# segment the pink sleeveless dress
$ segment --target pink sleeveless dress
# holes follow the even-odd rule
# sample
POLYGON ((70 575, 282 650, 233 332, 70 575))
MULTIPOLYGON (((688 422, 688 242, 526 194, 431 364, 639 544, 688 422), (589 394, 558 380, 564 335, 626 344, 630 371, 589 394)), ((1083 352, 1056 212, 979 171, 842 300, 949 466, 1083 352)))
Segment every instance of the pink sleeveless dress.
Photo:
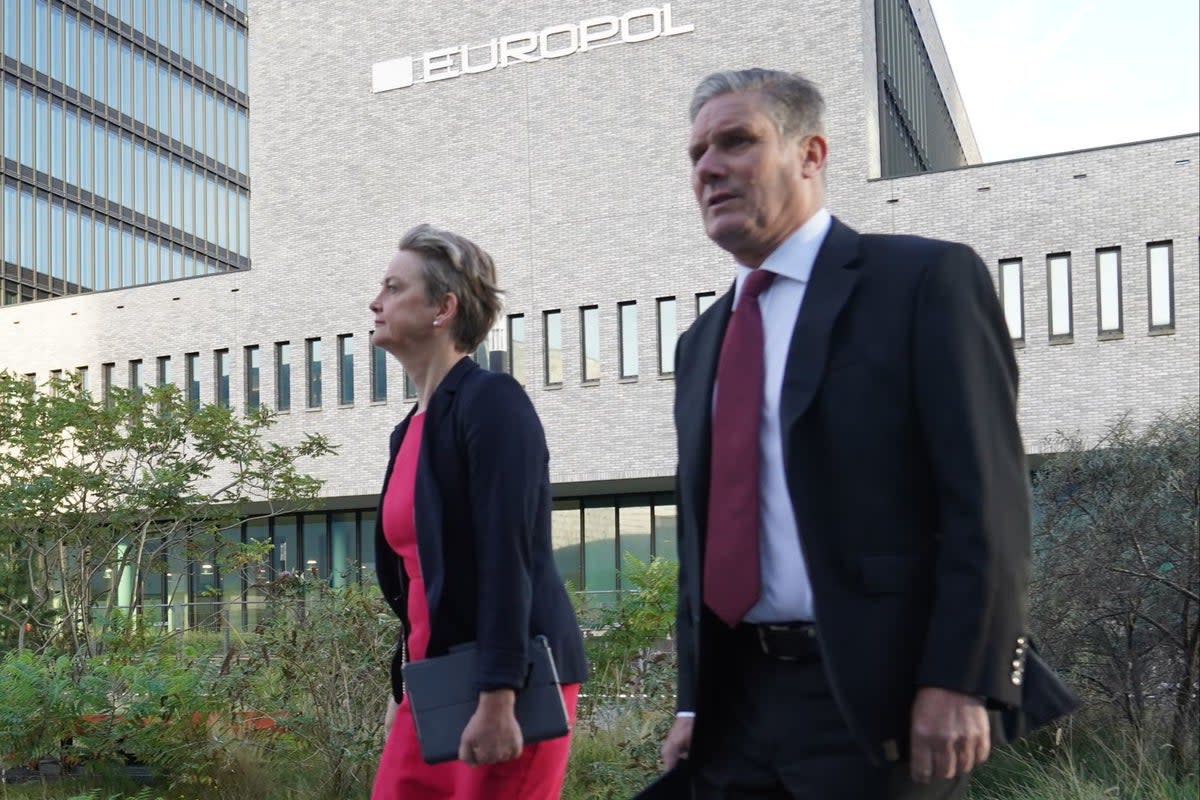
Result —
MULTIPOLYGON (((407 697, 403 699, 384 748, 373 786, 372 800, 559 800, 569 754, 570 736, 524 746, 521 757, 501 764, 471 767, 458 760, 430 766, 422 758, 407 697)), ((408 578, 407 611, 410 628, 407 647, 409 660, 424 659, 430 638, 429 612, 419 558, 414 509, 414 494, 425 415, 421 413, 413 416, 402 442, 384 495, 382 517, 385 539, 402 561, 408 578)), ((570 721, 574 723, 579 687, 578 683, 562 687, 570 721)))

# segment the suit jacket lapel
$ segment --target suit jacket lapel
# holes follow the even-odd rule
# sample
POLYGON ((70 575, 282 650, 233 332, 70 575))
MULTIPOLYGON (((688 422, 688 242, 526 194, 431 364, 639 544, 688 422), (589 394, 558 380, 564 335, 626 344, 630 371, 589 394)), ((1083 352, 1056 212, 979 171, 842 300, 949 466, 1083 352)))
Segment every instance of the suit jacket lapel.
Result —
POLYGON ((781 396, 781 429, 786 442, 792 428, 809 407, 823 376, 833 326, 858 281, 858 234, 835 218, 815 261, 789 348, 781 396))
POLYGON ((733 288, 718 299, 708 313, 700 318, 689 332, 689 349, 686 367, 683 363, 677 377, 679 438, 680 442, 680 463, 687 466, 680 479, 686 483, 686 495, 696 498, 697 519, 700 535, 698 539, 702 541, 708 500, 711 433, 711 413, 716 371, 720 350, 733 302, 733 288))

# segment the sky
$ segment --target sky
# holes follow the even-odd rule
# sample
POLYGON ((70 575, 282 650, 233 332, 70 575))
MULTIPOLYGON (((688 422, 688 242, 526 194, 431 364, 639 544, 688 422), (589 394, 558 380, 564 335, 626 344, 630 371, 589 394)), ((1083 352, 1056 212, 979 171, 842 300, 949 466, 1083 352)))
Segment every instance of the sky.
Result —
POLYGON ((995 161, 1197 132, 1200 128, 1200 1, 1185 0, 930 0, 983 160, 995 161))

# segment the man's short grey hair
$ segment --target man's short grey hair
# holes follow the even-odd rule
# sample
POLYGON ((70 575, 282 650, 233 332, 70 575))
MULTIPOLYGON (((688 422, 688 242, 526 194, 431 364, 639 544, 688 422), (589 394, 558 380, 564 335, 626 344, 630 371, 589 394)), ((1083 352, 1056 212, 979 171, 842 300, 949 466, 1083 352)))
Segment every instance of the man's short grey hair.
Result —
POLYGON ((459 352, 472 353, 486 337, 500 312, 502 291, 498 287, 495 267, 491 256, 472 241, 458 234, 426 224, 421 224, 407 231, 399 242, 399 250, 411 252, 421 257, 428 301, 432 304, 439 303, 446 294, 453 293, 458 301, 457 313, 450 327, 450 333, 459 352))
POLYGON ((694 122, 702 107, 711 100, 721 95, 738 92, 759 92, 765 99, 768 113, 783 136, 792 137, 826 133, 823 120, 825 103, 820 91, 814 83, 799 74, 759 68, 713 72, 703 79, 694 90, 690 106, 690 120, 694 122))

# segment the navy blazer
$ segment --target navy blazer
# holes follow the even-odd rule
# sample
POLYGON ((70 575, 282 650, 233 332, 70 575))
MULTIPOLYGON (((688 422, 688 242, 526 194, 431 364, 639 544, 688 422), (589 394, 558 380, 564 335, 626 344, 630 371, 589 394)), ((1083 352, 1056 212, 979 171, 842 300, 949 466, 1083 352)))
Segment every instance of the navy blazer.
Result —
MULTIPOLYGON (((548 637, 563 684, 585 681, 587 666, 577 619, 554 561, 551 540, 551 493, 548 468, 549 456, 542 425, 524 389, 509 375, 485 371, 467 357, 452 368, 436 389, 426 409, 415 490, 416 530, 431 627, 427 658, 444 654, 454 645, 474 641, 479 649, 477 688, 481 691, 522 686, 528 669, 527 645, 539 633, 548 637)), ((401 561, 384 538, 381 493, 376 528, 376 570, 384 596, 408 631, 406 603, 408 581, 401 561)), ((392 432, 384 490, 385 494, 397 453, 415 409, 392 432)), ((403 647, 398 647, 392 665, 392 690, 397 703, 402 699, 403 647)))
MULTIPOLYGON (((937 686, 985 697, 994 709, 1029 706, 1023 691, 1027 653, 1026 602, 1030 551, 1030 507, 1026 460, 1017 425, 1017 370, 1010 339, 987 269, 968 246, 911 237, 860 235, 835 219, 817 257, 792 337, 782 391, 780 418, 789 490, 812 585, 821 651, 835 698, 866 753, 877 763, 906 750, 912 698, 919 686, 937 686)), ((708 485, 711 402, 717 359, 732 304, 732 290, 703 314, 678 342, 675 415, 679 450, 678 485, 680 572, 678 707, 698 712, 692 752, 701 756, 710 732, 705 712, 724 681, 722 627, 703 608, 701 593, 708 485)), ((1065 713, 1067 704, 1055 703, 1049 714, 1065 713)))

